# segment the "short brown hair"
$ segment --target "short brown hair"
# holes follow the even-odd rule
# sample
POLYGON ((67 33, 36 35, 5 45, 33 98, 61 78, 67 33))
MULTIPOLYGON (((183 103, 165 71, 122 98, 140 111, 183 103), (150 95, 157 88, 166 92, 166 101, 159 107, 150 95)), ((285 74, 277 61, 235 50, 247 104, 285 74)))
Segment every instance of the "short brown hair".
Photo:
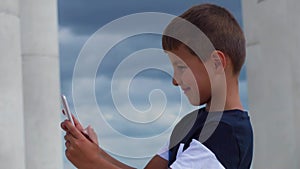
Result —
MULTIPOLYGON (((240 26, 231 13, 224 8, 216 5, 210 4, 203 4, 194 6, 179 16, 179 18, 183 18, 193 24, 203 32, 211 42, 215 49, 221 51, 230 58, 233 65, 233 73, 238 74, 240 71, 244 63, 246 54, 245 39, 243 32, 240 26)), ((164 50, 169 51, 176 49, 184 43, 172 37, 168 36, 169 31, 183 31, 178 29, 178 24, 176 28, 176 18, 171 21, 171 22, 166 28, 162 37, 162 46, 164 50)), ((194 51, 185 44, 192 54, 196 55, 194 51)))

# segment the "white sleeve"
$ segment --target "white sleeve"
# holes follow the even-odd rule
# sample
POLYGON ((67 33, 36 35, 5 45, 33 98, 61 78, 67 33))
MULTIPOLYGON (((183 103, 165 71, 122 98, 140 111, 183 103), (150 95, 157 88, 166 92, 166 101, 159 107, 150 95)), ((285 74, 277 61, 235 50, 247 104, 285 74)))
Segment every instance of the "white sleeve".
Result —
POLYGON ((170 159, 169 158, 169 153, 168 155, 169 151, 169 140, 164 146, 160 148, 161 149, 157 152, 157 156, 158 155, 162 158, 166 160, 170 159))
POLYGON ((178 152, 183 150, 182 149, 178 151, 176 161, 171 165, 171 169, 225 169, 215 156, 213 152, 212 152, 200 142, 194 139, 193 139, 189 146, 185 151, 181 152, 178 152))

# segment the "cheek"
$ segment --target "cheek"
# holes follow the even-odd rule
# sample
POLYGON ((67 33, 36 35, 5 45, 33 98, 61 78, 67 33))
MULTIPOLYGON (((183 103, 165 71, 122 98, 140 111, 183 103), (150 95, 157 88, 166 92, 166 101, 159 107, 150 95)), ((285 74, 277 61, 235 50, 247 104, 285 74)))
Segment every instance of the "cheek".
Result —
POLYGON ((197 90, 199 94, 203 95, 203 96, 208 94, 209 95, 211 89, 209 76, 208 75, 207 73, 199 73, 197 74, 193 73, 195 74, 190 74, 190 78, 186 80, 189 85, 195 90, 195 93, 197 90))
POLYGON ((196 86, 197 82, 197 78, 190 70, 186 70, 182 75, 182 81, 187 85, 191 87, 194 86, 196 86))

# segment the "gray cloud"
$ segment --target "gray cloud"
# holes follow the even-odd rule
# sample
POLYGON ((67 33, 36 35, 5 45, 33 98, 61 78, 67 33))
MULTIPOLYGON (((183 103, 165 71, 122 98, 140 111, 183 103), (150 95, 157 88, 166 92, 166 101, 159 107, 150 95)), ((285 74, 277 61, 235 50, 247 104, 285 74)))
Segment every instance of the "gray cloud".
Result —
MULTIPOLYGON (((141 1, 135 0, 112 0, 108 1, 100 0, 58 0, 60 35, 60 52, 61 72, 62 92, 66 94, 71 98, 71 81, 74 65, 81 49, 87 39, 96 31, 101 27, 109 22, 122 16, 139 12, 162 12, 177 15, 183 12, 193 5, 205 2, 216 3, 229 9, 235 16, 241 25, 242 21, 241 10, 241 4, 240 0, 228 0, 224 1, 216 0, 196 0, 182 1, 166 0, 162 1, 156 0, 141 1)), ((161 48, 160 35, 151 35, 145 34, 128 38, 115 45, 105 57, 98 70, 98 75, 96 81, 96 93, 99 105, 105 107, 106 113, 104 113, 111 125, 124 134, 134 137, 143 137, 152 136, 165 129, 170 122, 168 118, 164 118, 152 125, 145 126, 139 125, 138 131, 136 123, 127 124, 125 120, 114 110, 111 98, 109 81, 115 69, 122 60, 137 50, 148 48, 161 48)), ((172 87, 171 78, 157 71, 145 71, 140 73, 132 83, 130 94, 133 104, 138 107, 144 108, 149 106, 149 99, 148 101, 149 92, 160 85, 154 82, 160 81, 165 86, 161 89, 166 92, 167 98, 170 103, 167 108, 170 115, 179 109, 173 108, 178 102, 178 88, 172 87), (149 80, 153 80, 153 83, 149 83, 149 80)), ((85 125, 96 119, 93 115, 92 117, 86 112, 79 114, 85 125)), ((100 133, 101 132, 102 139, 112 139, 109 134, 102 130, 101 123, 94 123, 100 133)), ((243 103, 248 101, 246 96, 247 92, 246 83, 241 83, 241 92, 243 103)), ((246 76, 245 69, 242 70, 240 79, 245 82, 246 76)), ((186 104, 185 113, 189 113, 188 103, 186 99, 186 104)), ((84 98, 84 90, 85 88, 83 80, 82 89, 82 97, 84 98)), ((90 107, 89 103, 82 103, 81 106, 90 107)), ((136 159, 128 161, 133 164, 136 164, 136 159)), ((146 147, 143 151, 153 149, 153 147, 146 147)), ((140 166, 148 160, 145 159, 140 162, 140 166)), ((126 146, 120 145, 120 149, 126 149, 126 146)), ((70 163, 66 162, 66 167, 70 167, 70 163)), ((71 103, 72 110, 74 113, 73 105, 71 103)), ((108 35, 107 40, 112 35, 108 35)))
POLYGON ((100 0, 58 0, 59 18, 59 23, 61 27, 66 27, 70 28, 76 34, 91 34, 105 24, 113 20, 123 16, 135 13, 142 12, 162 12, 176 15, 180 14, 190 7, 194 5, 207 2, 212 3, 218 4, 225 7, 231 11, 241 23, 241 14, 239 9, 241 8, 241 4, 239 0, 228 0, 224 1, 216 0, 193 0, 185 1, 163 0, 165 1, 157 0, 149 0, 145 1, 131 0, 112 0, 108 1, 100 0))
MULTIPOLYGON (((139 12, 153 11, 170 13, 177 15, 181 13, 193 5, 205 2, 215 3, 225 7, 231 11, 241 23, 241 5, 240 1, 234 0, 221 1, 215 0, 207 0, 175 1, 171 0, 161 1, 156 0, 150 1, 128 1, 114 0, 110 1, 94 0, 85 1, 81 0, 59 0, 58 3, 60 31, 60 60, 61 78, 62 82, 72 77, 73 68, 80 51, 85 42, 92 33, 105 24, 113 20, 128 14, 139 12)), ((114 69, 120 61, 133 52, 145 48, 160 48, 161 44, 160 39, 160 35, 141 35, 129 38, 128 38, 115 45, 115 47, 108 53, 104 62, 98 70, 110 77, 114 69)), ((244 80, 246 76, 245 71, 242 71, 241 75, 241 79, 244 80)))

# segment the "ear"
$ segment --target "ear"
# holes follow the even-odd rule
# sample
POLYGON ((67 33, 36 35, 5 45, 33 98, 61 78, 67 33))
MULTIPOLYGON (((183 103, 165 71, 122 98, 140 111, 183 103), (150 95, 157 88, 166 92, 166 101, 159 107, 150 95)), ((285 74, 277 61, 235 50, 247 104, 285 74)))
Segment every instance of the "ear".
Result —
POLYGON ((222 73, 225 69, 227 65, 226 58, 225 54, 222 52, 218 50, 216 50, 212 52, 211 55, 212 63, 213 61, 214 70, 218 72, 221 71, 222 73))

